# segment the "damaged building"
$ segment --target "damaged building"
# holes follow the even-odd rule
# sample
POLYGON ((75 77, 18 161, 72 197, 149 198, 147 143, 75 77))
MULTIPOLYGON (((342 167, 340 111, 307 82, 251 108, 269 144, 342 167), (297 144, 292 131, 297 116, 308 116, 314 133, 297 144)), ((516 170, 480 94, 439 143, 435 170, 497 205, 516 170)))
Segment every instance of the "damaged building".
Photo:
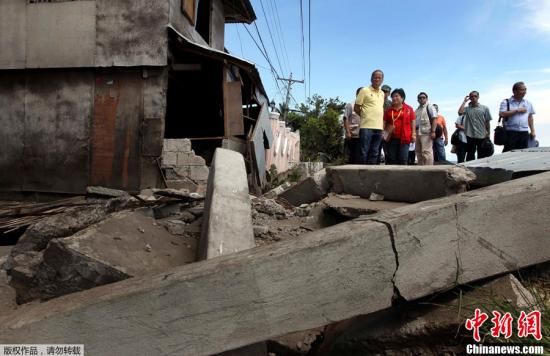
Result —
POLYGON ((196 0, 128 1, 86 0, 76 1, 4 0, 0 5, 0 91, 0 189, 5 192, 83 193, 89 184, 132 191, 163 185, 162 157, 165 139, 191 139, 193 151, 209 164, 215 149, 219 146, 241 152, 245 157, 250 185, 258 189, 265 182, 265 151, 273 140, 268 111, 268 99, 255 66, 249 62, 231 55, 224 49, 224 27, 226 23, 250 23, 257 19, 249 0, 196 0))

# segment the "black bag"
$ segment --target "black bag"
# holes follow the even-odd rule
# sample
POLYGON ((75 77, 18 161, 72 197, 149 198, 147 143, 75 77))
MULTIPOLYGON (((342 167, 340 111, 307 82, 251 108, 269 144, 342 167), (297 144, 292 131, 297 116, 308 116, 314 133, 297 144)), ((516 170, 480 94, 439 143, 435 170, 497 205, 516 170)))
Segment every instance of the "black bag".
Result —
POLYGON ((479 150, 478 151, 478 159, 492 156, 494 153, 494 146, 490 139, 491 138, 486 137, 483 141, 479 150))
MULTIPOLYGON (((503 117, 499 117, 498 124, 495 128, 494 131, 494 139, 493 137, 494 144, 499 145, 505 145, 506 141, 506 131, 505 127, 501 124, 502 119, 503 121, 503 117)), ((511 110, 510 109, 509 99, 506 99, 507 103, 507 111, 511 110)))
POLYGON ((451 137, 451 144, 457 146, 459 146, 461 142, 460 139, 460 129, 456 129, 453 133, 451 137))
MULTIPOLYGON (((506 131, 506 130, 503 126, 499 125, 494 129, 494 144, 499 145, 505 145, 507 136, 506 131)), ((500 118, 499 121, 500 123, 500 118)))

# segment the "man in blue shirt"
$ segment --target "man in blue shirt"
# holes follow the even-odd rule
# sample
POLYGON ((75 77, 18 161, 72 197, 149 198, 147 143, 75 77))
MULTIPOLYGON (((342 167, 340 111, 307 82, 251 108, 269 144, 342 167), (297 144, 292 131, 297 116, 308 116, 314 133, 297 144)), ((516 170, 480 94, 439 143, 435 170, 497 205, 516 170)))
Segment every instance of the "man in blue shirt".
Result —
POLYGON ((523 149, 528 147, 529 138, 534 139, 536 136, 534 127, 533 118, 535 111, 531 103, 524 99, 527 89, 524 82, 518 82, 513 85, 513 96, 502 101, 500 105, 499 115, 504 118, 504 126, 506 130, 506 140, 503 151, 506 152, 515 149, 523 149))

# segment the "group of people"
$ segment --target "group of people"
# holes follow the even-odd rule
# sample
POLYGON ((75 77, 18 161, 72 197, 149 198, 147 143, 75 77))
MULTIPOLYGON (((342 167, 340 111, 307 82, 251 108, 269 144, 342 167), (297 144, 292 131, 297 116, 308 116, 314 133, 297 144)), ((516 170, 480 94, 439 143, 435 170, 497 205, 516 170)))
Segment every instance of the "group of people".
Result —
MULTIPOLYGON (((408 164, 431 165, 435 162, 446 160, 445 149, 450 140, 445 119, 439 112, 438 106, 429 102, 427 93, 421 92, 417 95, 418 105, 416 109, 405 103, 406 95, 402 87, 393 90, 387 85, 383 85, 384 73, 378 69, 371 73, 371 86, 357 88, 355 102, 346 104, 344 115, 344 128, 350 164, 379 164, 383 149, 386 164, 404 165, 408 164)), ((456 153, 458 163, 476 159, 488 156, 484 146, 490 138, 490 122, 492 118, 488 107, 479 103, 479 92, 473 90, 464 99, 458 110, 458 118, 455 123, 455 140, 452 152, 456 153)), ((503 152, 515 149, 527 148, 530 142, 536 138, 533 120, 534 110, 532 104, 525 99, 526 87, 523 82, 518 82, 513 85, 513 95, 500 103, 499 116, 503 119, 506 132, 506 140, 503 152)))

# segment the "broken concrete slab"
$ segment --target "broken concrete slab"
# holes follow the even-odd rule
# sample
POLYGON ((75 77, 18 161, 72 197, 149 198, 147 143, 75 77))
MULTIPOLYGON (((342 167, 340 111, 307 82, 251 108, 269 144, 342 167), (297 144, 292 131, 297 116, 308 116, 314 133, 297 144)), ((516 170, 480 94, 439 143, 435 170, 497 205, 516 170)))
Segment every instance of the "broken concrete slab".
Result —
POLYGON ((509 274, 480 285, 463 288, 422 301, 409 303, 369 316, 362 316, 328 326, 325 333, 325 337, 316 355, 385 354, 392 351, 407 355, 407 350, 411 350, 415 354, 458 354, 464 351, 466 344, 473 342, 470 331, 466 331, 463 327, 465 320, 473 316, 476 307, 492 316, 489 311, 494 310, 504 313, 502 306, 506 305, 508 310, 532 309, 535 304, 533 296, 513 275, 509 274))
POLYGON ((548 233, 550 225, 546 218, 546 210, 550 203, 550 173, 545 173, 492 186, 445 198, 441 198, 383 212, 371 217, 362 217, 358 219, 377 221, 386 224, 395 242, 395 248, 399 263, 395 278, 396 287, 405 300, 412 300, 465 283, 550 260, 550 244, 548 244, 548 233))
POLYGON ((183 266, 153 277, 138 277, 19 309, 16 313, 0 317, 0 342, 23 343, 30 339, 37 343, 58 343, 72 339, 85 343, 89 352, 96 354, 159 353, 183 353, 204 355, 221 352, 300 330, 307 330, 358 315, 367 314, 390 307, 395 292, 406 299, 414 299, 462 283, 466 283, 550 260, 547 240, 550 221, 540 216, 550 204, 550 173, 545 173, 462 194, 387 211, 368 218, 364 217, 304 235, 300 238, 183 266), (477 214, 478 223, 471 223, 472 216, 464 213, 463 206, 477 214), (455 212, 454 224, 447 223, 452 207, 455 212), (518 209, 532 214, 518 214, 518 209), (457 266, 458 259, 458 271, 446 266, 457 266))
POLYGON ((122 197, 129 197, 129 193, 125 191, 98 186, 89 186, 86 188, 86 192, 89 196, 90 195, 113 198, 122 197))
MULTIPOLYGON (((115 198, 104 202, 100 202, 90 205, 73 207, 66 209, 64 213, 59 214, 48 217, 30 226, 20 238, 10 254, 11 256, 28 251, 39 251, 43 250, 51 239, 69 236, 87 227, 104 219, 109 213, 121 210, 127 207, 132 203, 131 199, 123 198, 115 198)), ((8 264, 10 263, 8 258, 8 264)))
POLYGON ((550 171, 550 147, 542 147, 540 148, 533 148, 522 150, 516 150, 493 156, 463 163, 464 166, 476 174, 476 179, 471 184, 475 187, 480 187, 487 186, 547 171, 550 171))
POLYGON ((288 215, 287 211, 283 206, 279 204, 273 199, 265 199, 261 197, 260 198, 256 198, 252 200, 252 205, 254 209, 258 212, 277 217, 282 218, 286 217, 288 215))
POLYGON ((81 340, 90 354, 159 354, 208 355, 234 349, 295 331, 311 329, 332 322, 390 307, 393 293, 391 279, 396 267, 395 260, 386 226, 373 222, 361 222, 359 229, 342 224, 280 244, 248 250, 179 267, 153 277, 138 277, 51 300, 40 304, 21 307, 17 312, 0 318, 0 342, 18 343, 31 338, 37 343, 73 340, 81 340))
POLYGON ((468 184, 475 179, 475 175, 466 168, 459 166, 377 166, 352 165, 327 167, 327 178, 332 192, 339 194, 349 194, 369 198, 372 193, 383 195, 385 200, 414 203, 455 194, 465 192, 468 184))
POLYGON ((309 204, 320 200, 328 194, 329 188, 329 183, 327 180, 327 171, 324 169, 292 186, 278 195, 294 206, 299 206, 302 204, 309 204))
POLYGON ((14 269, 9 272, 12 278, 10 283, 16 289, 18 302, 23 303, 38 299, 44 300, 114 282, 134 276, 155 273, 194 261, 194 255, 192 250, 184 248, 182 241, 169 233, 152 219, 138 212, 123 212, 114 214, 99 223, 66 238, 51 240, 41 257, 33 265, 31 271, 24 270, 25 264, 19 261, 14 269))
POLYGON ((217 148, 214 154, 208 179, 205 207, 203 218, 201 239, 197 253, 197 259, 208 259, 213 257, 254 247, 254 238, 247 178, 245 165, 243 156, 237 152, 221 148, 217 148))
POLYGON ((406 203, 387 201, 373 201, 356 196, 348 195, 339 195, 329 194, 329 196, 321 201, 329 209, 344 217, 352 219, 356 218, 362 215, 368 215, 377 213, 384 210, 397 208, 408 205, 410 203, 406 203))
POLYGON ((286 182, 270 190, 264 194, 263 193, 263 197, 271 199, 275 198, 282 193, 292 185, 288 182, 286 182))

